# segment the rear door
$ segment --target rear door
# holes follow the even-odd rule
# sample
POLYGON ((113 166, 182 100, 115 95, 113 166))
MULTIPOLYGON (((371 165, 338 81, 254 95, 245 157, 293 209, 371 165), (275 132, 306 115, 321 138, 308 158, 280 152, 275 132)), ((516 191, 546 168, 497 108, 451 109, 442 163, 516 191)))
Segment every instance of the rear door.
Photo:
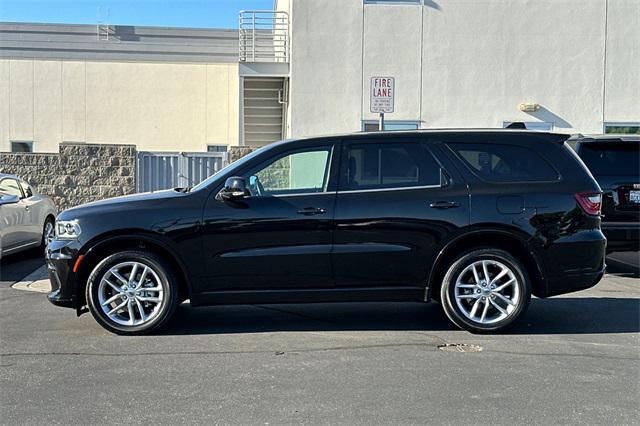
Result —
POLYGON ((339 189, 336 202, 334 241, 332 263, 337 286, 352 287, 423 286, 443 240, 454 230, 469 223, 468 194, 466 186, 446 158, 437 158, 438 146, 427 143, 417 136, 367 135, 343 141, 339 189))

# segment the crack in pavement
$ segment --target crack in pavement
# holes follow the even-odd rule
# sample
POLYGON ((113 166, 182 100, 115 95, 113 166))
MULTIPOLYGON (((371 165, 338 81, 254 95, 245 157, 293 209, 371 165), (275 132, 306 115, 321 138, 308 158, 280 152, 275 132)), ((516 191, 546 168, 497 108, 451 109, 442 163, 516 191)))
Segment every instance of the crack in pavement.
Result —
MULTIPOLYGON (((274 355, 309 353, 370 349, 396 347, 430 347, 436 352, 438 346, 430 343, 395 343, 391 344, 342 346, 324 348, 306 349, 297 349, 288 351, 276 350, 232 351, 194 351, 172 352, 151 352, 129 353, 101 353, 79 352, 34 352, 12 353, 1 353, 0 357, 7 357, 32 356, 36 357, 59 356, 113 357, 142 356, 168 356, 172 355, 181 356, 187 356, 247 354, 276 354, 274 355)), ((484 349, 484 351, 475 353, 495 353, 518 356, 535 356, 580 358, 580 357, 600 359, 639 361, 640 357, 620 357, 603 355, 577 354, 541 353, 490 350, 484 349)))

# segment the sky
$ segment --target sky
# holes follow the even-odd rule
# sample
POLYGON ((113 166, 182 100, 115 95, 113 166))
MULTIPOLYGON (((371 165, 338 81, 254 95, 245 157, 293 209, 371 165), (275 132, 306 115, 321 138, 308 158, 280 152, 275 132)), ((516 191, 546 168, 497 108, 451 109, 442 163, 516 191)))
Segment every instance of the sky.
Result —
POLYGON ((274 0, 74 0, 0 0, 0 21, 11 22, 30 22, 96 24, 100 21, 108 24, 117 25, 231 28, 238 28, 238 11, 243 10, 272 10, 274 0))

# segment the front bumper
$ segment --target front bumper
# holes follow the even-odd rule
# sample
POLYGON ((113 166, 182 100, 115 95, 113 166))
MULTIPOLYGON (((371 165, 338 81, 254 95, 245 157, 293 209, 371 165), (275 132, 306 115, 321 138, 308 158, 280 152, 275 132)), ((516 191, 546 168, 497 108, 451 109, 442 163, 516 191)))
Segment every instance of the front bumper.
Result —
POLYGON ((78 251, 77 242, 73 240, 53 240, 46 249, 45 256, 49 278, 52 290, 47 296, 49 301, 56 306, 71 308, 77 308, 78 296, 76 293, 75 276, 73 272, 73 268, 78 255, 78 251))

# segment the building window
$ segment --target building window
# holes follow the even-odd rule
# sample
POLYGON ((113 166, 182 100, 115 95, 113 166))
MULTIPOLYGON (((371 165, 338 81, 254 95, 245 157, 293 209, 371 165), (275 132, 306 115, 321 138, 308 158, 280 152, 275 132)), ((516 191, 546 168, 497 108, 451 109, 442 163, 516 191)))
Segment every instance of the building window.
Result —
POLYGON ((25 141, 12 141, 11 144, 11 152, 33 152, 33 142, 25 141))
POLYGON ((604 124, 604 133, 609 134, 640 134, 640 122, 609 122, 604 124))
MULTIPOLYGON (((384 128, 385 131, 396 130, 415 130, 419 129, 419 122, 415 121, 386 121, 385 119, 384 128)), ((366 132, 371 132, 379 130, 379 122, 375 120, 368 120, 363 122, 362 130, 366 132)))
POLYGON ((228 146, 226 145, 208 145, 207 148, 207 152, 227 152, 228 150, 228 146))
MULTIPOLYGON (((535 122, 522 122, 525 126, 527 130, 546 131, 553 131, 553 123, 549 122, 541 122, 537 121, 535 122)), ((504 121, 502 127, 505 128, 512 124, 512 121, 504 121)))

